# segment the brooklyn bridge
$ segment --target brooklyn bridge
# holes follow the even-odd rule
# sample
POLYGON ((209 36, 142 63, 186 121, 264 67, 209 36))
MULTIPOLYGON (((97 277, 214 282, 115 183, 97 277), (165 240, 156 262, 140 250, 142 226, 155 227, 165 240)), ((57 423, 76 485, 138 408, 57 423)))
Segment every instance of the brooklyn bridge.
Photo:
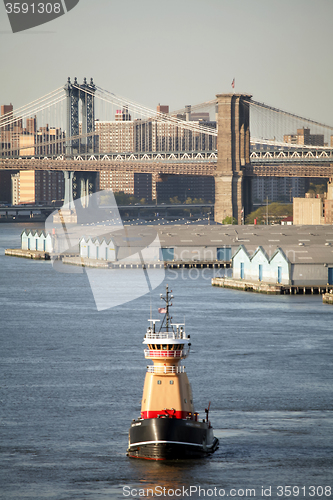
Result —
POLYGON ((215 220, 220 223, 228 216, 239 220, 252 210, 251 180, 259 177, 296 178, 333 178, 333 127, 282 110, 254 100, 250 94, 232 93, 218 94, 211 100, 170 112, 168 106, 158 105, 156 111, 96 86, 92 79, 81 84, 68 78, 66 85, 16 110, 9 106, 3 106, 0 121, 0 169, 13 172, 36 171, 63 171, 65 182, 65 203, 109 186, 106 182, 115 174, 150 174, 156 184, 171 176, 200 176, 213 177, 215 186, 215 220))

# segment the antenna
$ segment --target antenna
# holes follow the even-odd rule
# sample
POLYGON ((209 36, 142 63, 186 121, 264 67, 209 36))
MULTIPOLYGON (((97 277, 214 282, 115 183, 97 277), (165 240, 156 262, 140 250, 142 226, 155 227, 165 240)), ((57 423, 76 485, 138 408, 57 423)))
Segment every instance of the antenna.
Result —
POLYGON ((152 319, 152 291, 150 291, 150 319, 152 319))

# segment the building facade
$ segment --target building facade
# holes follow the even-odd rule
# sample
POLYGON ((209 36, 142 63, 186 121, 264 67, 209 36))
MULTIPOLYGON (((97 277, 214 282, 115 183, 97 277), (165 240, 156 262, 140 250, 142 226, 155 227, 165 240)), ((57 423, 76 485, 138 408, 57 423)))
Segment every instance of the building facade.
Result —
POLYGON ((312 225, 333 224, 333 183, 331 178, 327 185, 327 193, 322 196, 318 194, 316 198, 314 194, 307 193, 305 198, 294 198, 293 203, 293 224, 297 225, 308 224, 312 225))
POLYGON ((282 177, 254 177, 252 180, 252 199, 254 203, 262 203, 267 201, 267 199, 271 202, 281 201, 282 202, 292 202, 294 197, 300 197, 304 196, 306 188, 306 182, 304 178, 282 177))
POLYGON ((27 171, 23 171, 11 174, 11 198, 10 202, 14 205, 23 204, 50 204, 55 203, 60 204, 64 198, 64 177, 63 172, 47 171, 39 171, 35 170, 27 171))
POLYGON ((276 250, 270 259, 263 248, 264 247, 259 246, 252 256, 249 253, 244 245, 241 245, 232 258, 233 278, 236 279, 242 279, 252 281, 264 281, 270 283, 276 283, 288 285, 290 284, 290 263, 280 248, 276 250))
POLYGON ((297 129, 297 134, 284 135, 284 142, 291 144, 297 145, 301 145, 324 146, 324 134, 311 134, 309 128, 303 128, 297 129))

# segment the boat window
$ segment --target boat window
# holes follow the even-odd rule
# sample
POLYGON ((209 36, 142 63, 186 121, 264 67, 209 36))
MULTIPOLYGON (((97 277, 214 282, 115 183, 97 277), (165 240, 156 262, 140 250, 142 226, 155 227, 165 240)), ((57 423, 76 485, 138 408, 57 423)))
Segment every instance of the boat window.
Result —
POLYGON ((157 384, 159 385, 163 382, 161 380, 157 380, 157 384))
POLYGON ((169 383, 171 384, 169 385, 171 385, 175 384, 174 383, 173 379, 172 381, 171 379, 169 383))

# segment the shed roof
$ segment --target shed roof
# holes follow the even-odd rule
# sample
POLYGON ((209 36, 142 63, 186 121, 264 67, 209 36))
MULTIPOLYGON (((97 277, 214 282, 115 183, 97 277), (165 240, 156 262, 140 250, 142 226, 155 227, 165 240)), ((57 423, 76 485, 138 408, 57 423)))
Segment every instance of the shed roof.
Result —
POLYGON ((257 225, 200 225, 170 224, 161 226, 157 225, 125 225, 121 228, 100 225, 90 226, 77 226, 70 230, 77 238, 77 242, 82 236, 108 240, 112 240, 117 247, 130 246, 147 246, 159 235, 161 247, 182 247, 186 248, 207 247, 215 248, 224 247, 230 247, 235 253, 242 244, 247 252, 252 256, 260 245, 270 260, 280 247, 286 258, 293 263, 322 263, 333 264, 333 225, 313 225, 301 226, 275 225, 271 226, 257 225))

